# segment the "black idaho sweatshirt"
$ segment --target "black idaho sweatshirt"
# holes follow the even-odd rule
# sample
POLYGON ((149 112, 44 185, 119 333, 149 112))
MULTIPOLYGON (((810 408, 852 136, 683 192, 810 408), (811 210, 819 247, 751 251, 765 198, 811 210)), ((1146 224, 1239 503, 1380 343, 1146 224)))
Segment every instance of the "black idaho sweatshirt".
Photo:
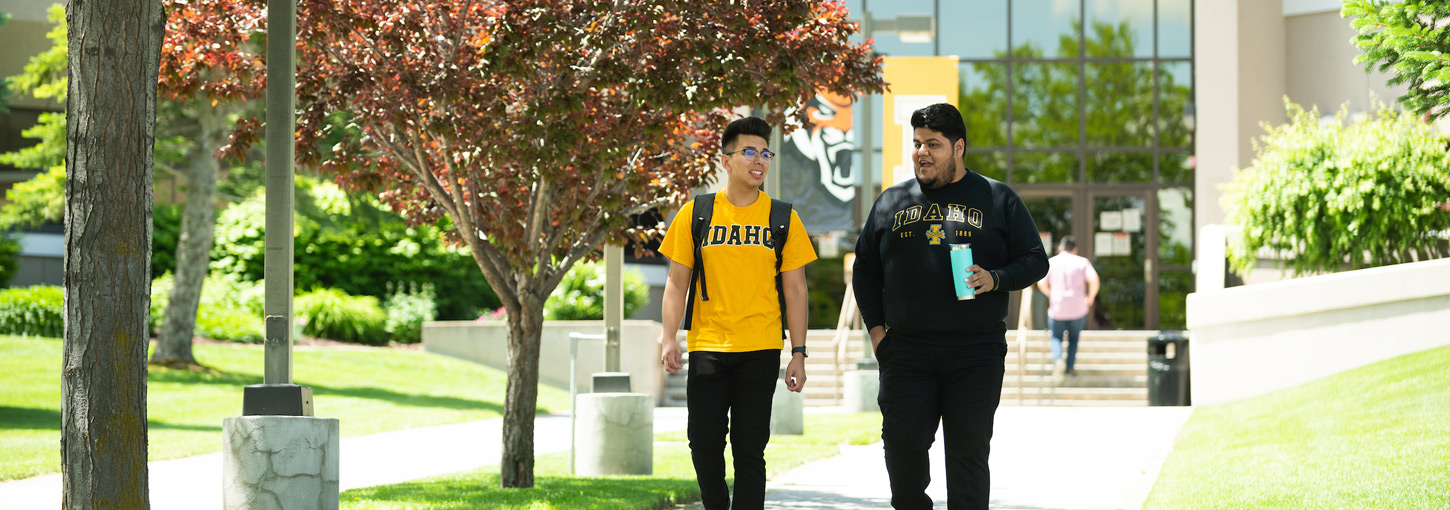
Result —
POLYGON ((1033 219, 1017 194, 1003 183, 968 170, 963 178, 938 190, 923 190, 915 179, 892 186, 877 198, 857 243, 853 287, 867 329, 886 324, 891 337, 936 344, 950 344, 1005 341, 1009 292, 1029 287, 1047 275, 1048 260, 1033 219), (955 243, 970 243, 976 265, 998 272, 999 288, 970 300, 958 301, 952 281, 949 248, 955 243))

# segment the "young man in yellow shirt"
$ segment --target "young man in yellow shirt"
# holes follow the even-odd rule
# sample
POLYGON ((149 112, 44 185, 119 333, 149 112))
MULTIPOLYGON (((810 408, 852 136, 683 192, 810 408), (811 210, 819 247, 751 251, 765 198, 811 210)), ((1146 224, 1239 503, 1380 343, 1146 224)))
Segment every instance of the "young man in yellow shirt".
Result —
POLYGON ((748 117, 729 123, 722 137, 720 164, 728 173, 727 189, 708 199, 700 197, 683 207, 669 228, 659 250, 671 261, 662 305, 663 325, 661 362, 671 374, 682 368, 676 333, 683 319, 687 320, 689 360, 687 390, 689 443, 704 506, 708 510, 747 510, 763 508, 766 474, 763 453, 768 441, 772 398, 778 374, 782 334, 782 302, 789 327, 792 357, 785 374, 788 390, 799 392, 806 379, 804 367, 807 314, 807 288, 803 267, 817 258, 799 216, 790 211, 783 249, 777 251, 775 242, 786 225, 771 225, 771 209, 789 204, 775 204, 760 188, 774 155, 767 146, 771 128, 763 119, 748 117), (734 507, 725 480, 723 450, 728 429, 735 467, 734 507), (712 201, 711 213, 696 213, 695 205, 712 201), (691 227, 697 222, 702 228, 698 242, 691 227), (694 276, 698 252, 702 271, 694 276))

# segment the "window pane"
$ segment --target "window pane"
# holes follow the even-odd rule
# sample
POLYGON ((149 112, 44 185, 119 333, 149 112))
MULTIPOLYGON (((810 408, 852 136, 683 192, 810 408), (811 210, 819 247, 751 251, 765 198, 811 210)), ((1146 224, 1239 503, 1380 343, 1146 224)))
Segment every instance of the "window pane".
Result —
MULTIPOLYGON (((903 14, 916 15, 933 15, 935 8, 933 0, 894 0, 890 1, 875 1, 867 3, 875 20, 893 19, 903 14)), ((902 42, 899 36, 895 33, 874 35, 875 41, 874 49, 879 53, 892 56, 931 56, 935 54, 935 41, 931 40, 924 42, 902 42)), ((937 27, 939 33, 943 24, 938 20, 937 27)))
POLYGON ((1151 63, 1126 63, 1088 63, 1086 84, 1087 114, 1086 138, 1089 146, 1112 147, 1146 147, 1152 145, 1153 105, 1153 72, 1151 63))
POLYGON ((967 128, 966 143, 968 147, 1005 147, 1007 131, 1006 118, 1007 101, 1006 86, 1006 65, 998 63, 970 63, 960 65, 960 84, 959 107, 967 128))
POLYGON ((1124 231, 1121 227, 1129 222, 1123 215, 1136 214, 1140 223, 1145 214, 1145 196, 1100 196, 1093 199, 1093 237, 1089 251, 1080 250, 1079 254, 1091 258, 1100 278, 1101 284, 1092 321, 1098 329, 1142 329, 1145 324, 1145 266, 1146 230, 1124 231), (1110 215, 1124 220, 1114 225, 1107 221, 1110 215))
POLYGON ((1013 85, 1013 112, 1012 127, 1014 144, 1027 147, 1073 147, 1079 144, 1079 127, 1078 90, 1080 75, 1078 64, 1068 63, 1023 63, 1014 66, 1013 85))
POLYGON ((1013 55, 1020 58, 1073 58, 1079 56, 1080 39, 1078 27, 1081 19, 1080 4, 1076 1, 1046 0, 1012 0, 1012 47, 1013 55))
POLYGON ((1185 58, 1192 57, 1192 37, 1191 22, 1192 0, 1159 0, 1158 11, 1158 51, 1160 58, 1185 58))
POLYGON ((995 152, 990 153, 968 153, 964 155, 964 161, 965 167, 975 172, 990 178, 1003 182, 1007 182, 1006 171, 1007 166, 1005 153, 995 152))
POLYGON ((1186 124, 1186 107, 1192 100, 1192 91, 1193 79, 1191 62, 1165 62, 1160 64, 1159 72, 1160 122, 1161 134, 1159 142, 1162 147, 1185 148, 1192 148, 1192 135, 1186 124))
POLYGON ((1019 153, 1014 154, 1013 176, 1013 184, 1070 183, 1077 182, 1078 168, 1078 158, 1076 154, 1070 153, 1019 153))
POLYGON ((1006 56, 1007 34, 1007 0, 951 0, 940 2, 938 19, 939 53, 943 55, 954 55, 966 59, 989 58, 1002 58, 1006 56))
POLYGON ((1153 54, 1153 0, 1089 0, 1087 3, 1090 23, 1086 29, 1088 42, 1086 52, 1087 57, 1136 57, 1151 58, 1153 54))
POLYGON ((1194 158, 1188 152, 1169 152, 1160 155, 1159 177, 1162 184, 1177 184, 1190 185, 1194 184, 1194 158))
POLYGON ((1193 217, 1193 191, 1188 188, 1165 188, 1158 191, 1159 213, 1159 262, 1161 266, 1186 266, 1192 263, 1193 217))
POLYGON ((1184 329, 1186 325, 1186 295, 1193 291, 1194 278, 1192 273, 1187 271, 1159 271, 1159 329, 1165 330, 1172 329, 1184 329))
POLYGON ((1148 152, 1136 153, 1120 153, 1107 153, 1089 154, 1087 161, 1087 180, 1092 183, 1147 183, 1152 181, 1152 175, 1153 154, 1148 152))

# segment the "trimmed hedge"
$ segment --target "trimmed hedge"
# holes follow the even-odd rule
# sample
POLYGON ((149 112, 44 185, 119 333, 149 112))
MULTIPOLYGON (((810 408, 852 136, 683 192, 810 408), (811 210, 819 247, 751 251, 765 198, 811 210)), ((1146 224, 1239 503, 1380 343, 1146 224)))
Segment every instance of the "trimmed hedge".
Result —
POLYGON ((0 290, 0 334, 29 335, 58 338, 63 335, 64 315, 63 290, 60 286, 33 286, 0 290))

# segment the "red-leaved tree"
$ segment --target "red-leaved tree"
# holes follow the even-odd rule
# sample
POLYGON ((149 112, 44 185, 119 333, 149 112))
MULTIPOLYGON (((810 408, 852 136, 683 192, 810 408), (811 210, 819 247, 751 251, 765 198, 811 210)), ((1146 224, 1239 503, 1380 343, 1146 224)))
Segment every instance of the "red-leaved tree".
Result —
POLYGON ((256 139, 260 123, 255 117, 246 116, 233 120, 265 92, 265 68, 261 57, 262 47, 253 37, 261 34, 266 22, 262 2, 254 0, 166 0, 167 24, 160 65, 158 93, 162 99, 159 132, 164 136, 181 136, 189 142, 184 170, 177 172, 186 176, 187 192, 177 249, 174 282, 150 363, 178 367, 196 366, 191 347, 203 284, 207 275, 215 225, 215 205, 218 174, 227 160, 238 160, 256 139))
POLYGON ((533 486, 533 440, 543 303, 573 263, 591 257, 605 243, 657 235, 660 226, 632 228, 629 214, 686 200, 691 189, 708 179, 728 108, 744 105, 766 106, 778 126, 787 107, 803 104, 820 89, 842 94, 881 90, 880 63, 865 45, 848 41, 857 28, 842 3, 774 0, 727 2, 688 0, 432 0, 428 1, 304 0, 299 6, 298 153, 357 188, 372 190, 414 222, 444 224, 453 240, 466 246, 505 306, 510 331, 501 479, 503 487, 533 486))

